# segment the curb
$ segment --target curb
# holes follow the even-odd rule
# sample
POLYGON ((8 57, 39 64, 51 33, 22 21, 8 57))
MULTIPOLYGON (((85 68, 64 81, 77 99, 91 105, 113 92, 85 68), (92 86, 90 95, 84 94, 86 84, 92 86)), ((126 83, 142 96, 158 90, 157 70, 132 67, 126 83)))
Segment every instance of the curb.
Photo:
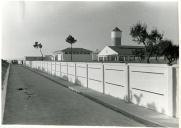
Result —
POLYGON ((99 104, 104 106, 105 107, 110 109, 116 112, 123 114, 123 115, 132 119, 145 125, 148 127, 167 127, 160 124, 147 120, 144 119, 130 113, 120 109, 120 108, 117 107, 113 105, 106 103, 105 102, 94 97, 86 94, 72 87, 70 87, 66 85, 56 81, 57 80, 53 80, 52 78, 46 76, 41 73, 40 72, 42 71, 38 71, 35 69, 31 69, 30 67, 22 66, 25 68, 42 76, 62 86, 71 90, 72 91, 85 97, 92 101, 93 101, 99 104))
POLYGON ((1 96, 1 104, 2 102, 1 107, 3 108, 1 108, 2 110, 1 113, 2 111, 1 115, 2 119, 1 117, 1 123, 3 123, 4 113, 5 106, 6 100, 7 84, 8 86, 9 74, 11 65, 10 63, 6 72, 5 78, 2 85, 1 96))

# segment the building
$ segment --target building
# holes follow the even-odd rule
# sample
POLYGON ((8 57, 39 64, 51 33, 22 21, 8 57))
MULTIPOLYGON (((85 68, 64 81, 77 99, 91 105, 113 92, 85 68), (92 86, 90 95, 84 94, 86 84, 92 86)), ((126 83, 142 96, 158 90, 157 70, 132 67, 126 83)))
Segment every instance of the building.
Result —
POLYGON ((122 31, 118 28, 116 27, 111 33, 111 39, 113 46, 105 46, 101 52, 99 52, 98 57, 98 61, 126 61, 135 60, 135 55, 133 54, 136 49, 138 50, 138 49, 142 50, 140 49, 144 50, 144 47, 142 46, 131 46, 121 45, 121 43, 122 31))
POLYGON ((25 59, 27 61, 41 61, 42 59, 42 57, 40 56, 26 56, 25 59))
POLYGON ((50 61, 54 60, 54 56, 52 55, 45 55, 44 58, 44 60, 49 61, 50 61))
MULTIPOLYGON (((42 57, 40 56, 26 56, 25 59, 27 61, 42 61, 42 57)), ((51 55, 45 55, 43 58, 44 61, 52 61, 53 60, 53 56, 51 55)))
MULTIPOLYGON (((92 61, 92 51, 82 48, 72 48, 72 61, 80 61, 78 62, 85 61, 92 61)), ((65 48, 67 49, 60 50, 53 52, 55 60, 56 61, 71 61, 71 48, 65 48)))

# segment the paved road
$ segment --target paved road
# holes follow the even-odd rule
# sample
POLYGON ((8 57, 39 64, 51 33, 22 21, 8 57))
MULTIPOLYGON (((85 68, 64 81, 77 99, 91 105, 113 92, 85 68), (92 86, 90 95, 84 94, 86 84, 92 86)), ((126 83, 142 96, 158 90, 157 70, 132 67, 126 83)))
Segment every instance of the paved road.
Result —
POLYGON ((55 125, 90 125, 95 126, 93 125, 104 126, 145 126, 137 122, 114 111, 109 109, 86 98, 69 90, 69 89, 65 88, 60 85, 53 82, 35 73, 28 70, 23 67, 17 65, 13 65, 10 71, 9 84, 8 82, 7 95, 6 100, 5 113, 3 121, 4 124, 43 124, 48 125, 46 124, 55 125))

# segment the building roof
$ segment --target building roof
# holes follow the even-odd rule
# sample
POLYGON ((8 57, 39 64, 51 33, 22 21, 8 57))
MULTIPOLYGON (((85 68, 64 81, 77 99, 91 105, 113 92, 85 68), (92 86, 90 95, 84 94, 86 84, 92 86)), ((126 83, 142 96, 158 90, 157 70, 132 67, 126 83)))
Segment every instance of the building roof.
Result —
POLYGON ((144 46, 132 46, 123 45, 119 46, 107 46, 113 49, 133 49, 144 48, 144 46))
MULTIPOLYGON (((25 56, 25 60, 33 61, 38 60, 42 60, 42 57, 40 56, 25 56)), ((44 56, 43 58, 45 58, 44 56)))
POLYGON ((43 58, 40 56, 25 56, 25 58, 43 58))
POLYGON ((112 30, 115 31, 122 31, 117 27, 116 27, 112 30))
POLYGON ((118 54, 123 55, 132 55, 133 53, 131 52, 135 49, 142 49, 145 47, 143 46, 107 46, 109 47, 118 53, 118 54))
MULTIPOLYGON (((92 51, 82 48, 72 48, 72 52, 82 52, 91 53, 92 51)), ((67 49, 59 50, 54 52, 55 54, 58 53, 67 52, 71 52, 71 48, 65 48, 67 49)))

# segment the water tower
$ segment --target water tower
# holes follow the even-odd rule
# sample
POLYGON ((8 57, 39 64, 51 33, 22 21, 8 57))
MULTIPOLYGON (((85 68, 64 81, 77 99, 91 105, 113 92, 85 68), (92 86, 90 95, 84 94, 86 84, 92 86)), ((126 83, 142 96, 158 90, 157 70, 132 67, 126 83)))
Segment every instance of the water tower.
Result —
POLYGON ((111 33, 111 40, 114 46, 121 46, 121 41, 122 31, 117 27, 115 27, 111 33))

